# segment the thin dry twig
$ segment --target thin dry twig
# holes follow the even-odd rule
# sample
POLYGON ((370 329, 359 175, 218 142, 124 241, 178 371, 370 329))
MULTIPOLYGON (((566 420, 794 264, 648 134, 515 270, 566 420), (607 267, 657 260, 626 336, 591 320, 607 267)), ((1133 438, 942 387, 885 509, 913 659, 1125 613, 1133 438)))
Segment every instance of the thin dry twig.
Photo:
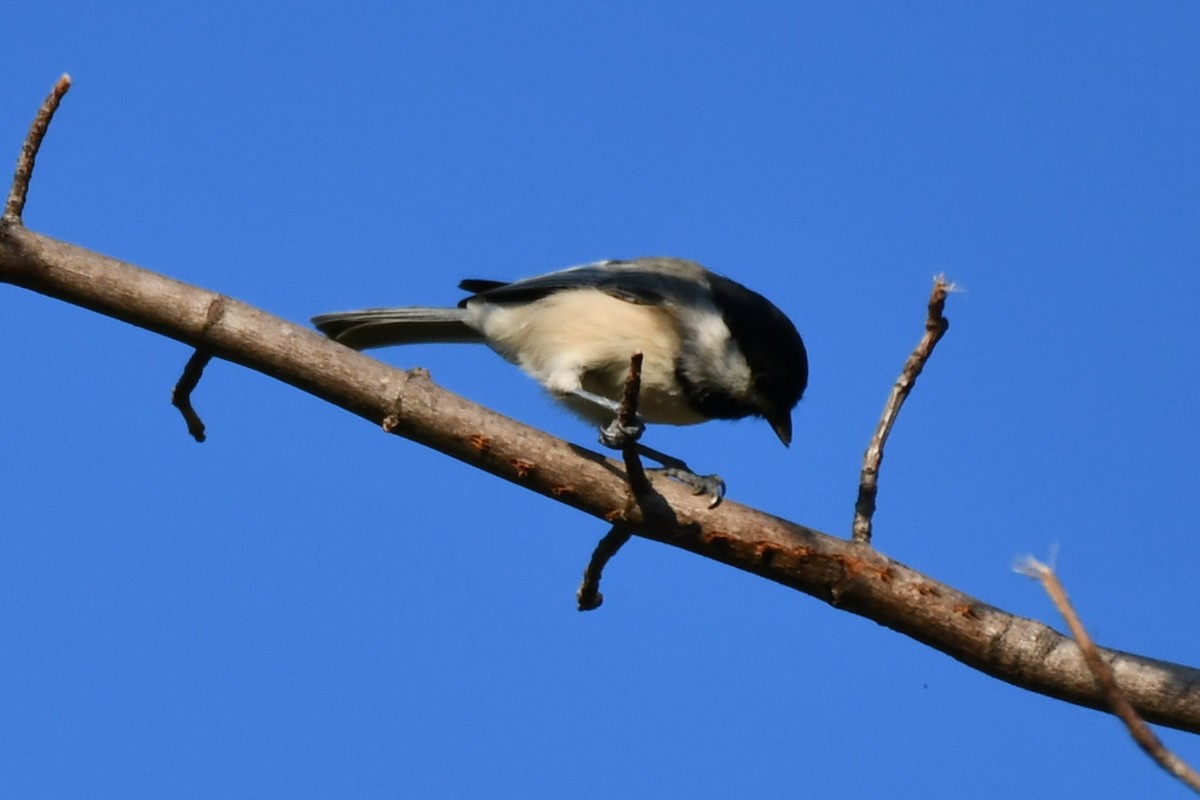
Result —
POLYGON ((172 404, 180 411, 186 422, 189 434, 199 443, 205 442, 205 425, 191 404, 191 395, 197 386, 206 367, 214 355, 198 348, 189 359, 179 379, 172 392, 172 404))
POLYGON ((35 161, 51 120, 63 97, 70 87, 71 81, 69 75, 64 74, 59 79, 50 93, 42 104, 34 118, 18 159, 10 192, 7 199, 3 216, 4 222, 20 225, 35 161))
MULTIPOLYGON (((598 590, 603 570, 608 562, 632 536, 632 530, 620 524, 615 524, 595 548, 577 592, 577 606, 580 611, 594 610, 603 603, 603 595, 598 590)), ((632 355, 617 421, 622 428, 630 429, 638 425, 638 409, 643 353, 636 352, 632 355)), ((626 468, 627 478, 634 500, 652 488, 641 460, 636 439, 630 435, 621 451, 626 468)))
POLYGON ((1083 655, 1085 662, 1099 684, 1112 711, 1126 726, 1131 736, 1141 749, 1165 770, 1195 791, 1200 794, 1200 774, 1164 745, 1138 713, 1122 690, 1118 687, 1112 670, 1102 657, 1084 627, 1068 598, 1064 587, 1052 568, 1029 556, 1017 566, 1017 571, 1040 581, 1045 590, 1066 622, 1083 655))
POLYGON ((577 593, 577 606, 580 611, 589 611, 597 608, 603 603, 603 595, 598 590, 603 570, 608 562, 632 537, 632 530, 620 524, 613 526, 597 545, 592 555, 577 593))
MULTIPOLYGON (((625 385, 617 422, 624 428, 629 429, 638 424, 638 406, 639 402, 643 356, 642 352, 636 352, 631 355, 630 368, 625 385)), ((634 437, 628 437, 622 450, 622 454, 630 486, 635 496, 639 495, 650 489, 651 486, 640 458, 637 442, 634 437)))
POLYGON ((875 512, 879 472, 885 444, 901 407, 909 394, 938 342, 950 325, 943 313, 947 295, 956 289, 942 274, 935 277, 929 304, 924 336, 905 362, 899 378, 893 386, 878 424, 864 456, 852 530, 852 541, 859 544, 870 544, 872 533, 872 519, 875 512))

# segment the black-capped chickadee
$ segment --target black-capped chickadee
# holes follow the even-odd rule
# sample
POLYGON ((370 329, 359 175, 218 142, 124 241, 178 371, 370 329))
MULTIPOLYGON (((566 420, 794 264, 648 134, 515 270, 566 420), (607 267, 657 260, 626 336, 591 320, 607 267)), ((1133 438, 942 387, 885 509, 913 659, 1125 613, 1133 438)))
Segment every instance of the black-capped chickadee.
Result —
MULTIPOLYGON (((808 366, 804 343, 790 319, 766 298, 694 262, 666 256, 602 261, 516 281, 463 280, 458 287, 472 294, 453 308, 383 308, 327 314, 312 319, 317 328, 335 340, 355 349, 428 342, 482 342, 522 369, 577 414, 602 426, 614 420, 634 352, 643 352, 639 412, 646 422, 682 425, 752 416, 765 418, 786 446, 792 437, 791 411, 807 388, 808 366)), ((715 476, 693 482, 676 470, 673 475, 719 499, 724 487, 715 476)), ((612 424, 602 432, 601 441, 615 447, 622 439, 612 424)), ((687 470, 683 463, 643 447, 653 459, 687 470)))

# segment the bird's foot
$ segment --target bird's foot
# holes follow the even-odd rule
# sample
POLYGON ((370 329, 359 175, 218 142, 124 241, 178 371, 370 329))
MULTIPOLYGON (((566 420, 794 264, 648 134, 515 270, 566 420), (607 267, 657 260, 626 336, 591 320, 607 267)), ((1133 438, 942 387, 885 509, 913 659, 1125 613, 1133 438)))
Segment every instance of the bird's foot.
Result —
POLYGON ((634 424, 628 426, 622 425, 620 419, 615 419, 607 426, 600 429, 599 442, 606 447, 617 450, 621 450, 637 442, 645 431, 645 425, 640 416, 634 419, 634 424))
POLYGON ((726 482, 718 475, 699 475, 686 468, 670 466, 651 470, 660 473, 691 488, 694 495, 710 495, 708 507, 713 508, 720 504, 726 493, 726 482))

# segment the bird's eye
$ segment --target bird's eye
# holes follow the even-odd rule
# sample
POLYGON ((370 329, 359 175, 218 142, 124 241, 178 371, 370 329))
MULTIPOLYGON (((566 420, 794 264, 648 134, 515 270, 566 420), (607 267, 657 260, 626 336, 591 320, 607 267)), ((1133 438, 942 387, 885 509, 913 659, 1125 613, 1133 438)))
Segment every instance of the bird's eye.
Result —
POLYGON ((768 374, 761 373, 754 376, 753 382, 755 390, 762 394, 769 394, 773 388, 773 381, 768 374))

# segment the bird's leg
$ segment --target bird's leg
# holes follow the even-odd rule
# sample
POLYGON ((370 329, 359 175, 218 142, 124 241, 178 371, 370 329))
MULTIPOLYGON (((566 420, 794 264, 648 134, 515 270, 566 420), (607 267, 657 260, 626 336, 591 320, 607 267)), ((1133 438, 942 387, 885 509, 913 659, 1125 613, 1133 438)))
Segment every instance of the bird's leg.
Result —
POLYGON ((621 406, 618 402, 583 389, 576 389, 571 392, 575 396, 613 412, 614 420, 606 426, 601 428, 599 438, 601 444, 611 449, 622 450, 630 443, 638 441, 644 432, 645 425, 640 415, 635 416, 633 425, 626 426, 621 424, 620 418, 621 406))
POLYGON ((721 502, 726 493, 726 484, 719 475, 700 475, 695 472, 682 460, 639 443, 638 448, 640 454, 661 464, 663 466, 649 471, 658 472, 691 488, 694 495, 707 495, 711 497, 708 508, 714 508, 721 502))
POLYGON ((629 443, 638 441, 645 431, 645 424, 638 415, 635 419, 635 425, 625 426, 616 418, 607 426, 600 429, 600 442, 607 447, 617 450, 623 450, 629 443))
MULTIPOLYGON (((710 509, 717 506, 725 496, 726 484, 719 475, 698 475, 682 460, 639 443, 637 447, 639 454, 660 463, 663 467, 650 470, 689 486, 695 495, 708 495, 712 498, 709 504, 710 509)), ((634 426, 623 426, 620 421, 621 403, 582 389, 574 389, 571 394, 613 412, 614 418, 610 424, 600 429, 599 442, 610 449, 623 450, 630 442, 637 442, 644 432, 645 425, 640 415, 636 417, 634 426)))

